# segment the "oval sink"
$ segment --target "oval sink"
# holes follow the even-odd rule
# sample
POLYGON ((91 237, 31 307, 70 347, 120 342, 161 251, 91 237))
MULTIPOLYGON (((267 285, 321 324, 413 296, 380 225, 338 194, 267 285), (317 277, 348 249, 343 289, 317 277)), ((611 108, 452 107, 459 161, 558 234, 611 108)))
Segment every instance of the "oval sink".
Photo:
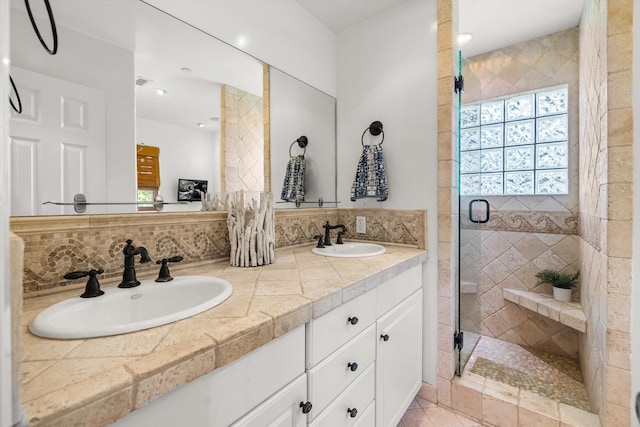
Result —
POLYGON ((196 315, 221 303, 233 293, 232 285, 227 281, 219 278, 204 276, 177 276, 171 282, 157 283, 152 280, 142 280, 141 285, 133 288, 123 289, 117 287, 105 289, 105 295, 94 298, 84 298, 76 297, 65 300, 51 306, 39 313, 29 326, 29 330, 34 334, 45 338, 67 339, 88 338, 121 334, 155 327, 196 315))
POLYGON ((346 242, 343 244, 333 244, 330 246, 326 246, 323 248, 314 247, 312 250, 313 253, 324 256, 337 257, 365 257, 374 256, 382 254, 386 251, 385 247, 381 245, 372 243, 356 242, 346 242))

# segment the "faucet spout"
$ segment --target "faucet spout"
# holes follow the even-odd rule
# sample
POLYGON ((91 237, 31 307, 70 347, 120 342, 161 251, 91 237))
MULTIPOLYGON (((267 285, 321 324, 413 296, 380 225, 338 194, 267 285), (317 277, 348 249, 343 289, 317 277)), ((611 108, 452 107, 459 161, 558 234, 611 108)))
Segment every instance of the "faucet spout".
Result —
POLYGON ((148 251, 143 247, 133 247, 131 238, 125 242, 128 243, 123 250, 124 260, 123 281, 117 286, 121 288, 132 288, 140 285, 140 281, 137 281, 135 267, 135 255, 140 255, 140 263, 148 263, 152 260, 149 258, 148 251))
MULTIPOLYGON (((346 228, 344 225, 340 224, 334 225, 330 225, 329 221, 325 221, 327 222, 322 226, 325 228, 324 242, 323 243, 326 247, 327 245, 329 246, 333 244, 330 241, 330 230, 336 229, 337 228, 341 228, 343 233, 346 232, 346 228)), ((342 243, 341 237, 338 242, 335 243, 340 244, 342 243)))

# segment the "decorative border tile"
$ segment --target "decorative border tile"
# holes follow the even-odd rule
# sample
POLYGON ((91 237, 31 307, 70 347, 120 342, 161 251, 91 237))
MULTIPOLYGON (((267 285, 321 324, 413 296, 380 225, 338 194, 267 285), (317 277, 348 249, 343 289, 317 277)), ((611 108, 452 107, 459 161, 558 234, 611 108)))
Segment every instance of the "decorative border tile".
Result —
MULTIPOLYGON (((128 238, 133 240, 134 246, 145 246, 153 260, 179 255, 185 257, 179 265, 185 265, 210 261, 228 259, 230 251, 226 211, 185 212, 153 214, 103 215, 11 218, 11 230, 25 242, 23 291, 27 297, 72 284, 62 279, 67 272, 102 268, 106 271, 99 280, 115 282, 122 272, 123 264, 122 251, 128 238)), ((324 234, 323 224, 328 220, 331 224, 344 223, 348 231, 347 239, 379 241, 416 247, 425 249, 426 210, 346 209, 324 209, 276 210, 276 248, 312 243, 315 235, 324 234), (355 234, 355 215, 366 215, 368 220, 367 234, 355 234)), ((154 263, 144 265, 136 264, 136 270, 141 275, 152 275, 159 267, 154 263)))
POLYGON ((468 212, 461 212, 462 228, 467 229, 537 233, 562 234, 577 235, 579 227, 579 217, 576 213, 567 212, 497 211, 492 211, 489 222, 482 224, 471 223, 468 217, 468 212))

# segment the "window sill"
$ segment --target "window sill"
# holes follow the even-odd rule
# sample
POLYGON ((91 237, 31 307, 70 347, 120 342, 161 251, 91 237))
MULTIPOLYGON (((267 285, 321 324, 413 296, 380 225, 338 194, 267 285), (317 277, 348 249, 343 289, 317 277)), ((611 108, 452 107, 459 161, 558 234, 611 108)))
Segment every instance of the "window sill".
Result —
POLYGON ((511 289, 503 289, 503 298, 507 300, 574 329, 582 333, 586 332, 587 321, 581 305, 579 302, 572 302, 568 303, 557 301, 550 295, 511 289))

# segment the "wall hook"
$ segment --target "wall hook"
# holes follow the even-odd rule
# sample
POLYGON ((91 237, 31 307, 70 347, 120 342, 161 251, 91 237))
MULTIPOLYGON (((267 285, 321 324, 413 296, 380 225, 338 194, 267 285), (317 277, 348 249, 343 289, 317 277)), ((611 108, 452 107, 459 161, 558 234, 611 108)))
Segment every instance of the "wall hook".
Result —
POLYGON ((379 121, 375 121, 370 124, 368 128, 365 129, 361 137, 361 140, 362 146, 365 146, 364 140, 364 136, 368 130, 373 136, 377 136, 381 134, 382 134, 382 139, 378 145, 382 145, 384 138, 383 124, 379 121))
POLYGON ((30 0, 25 0, 25 4, 31 23, 36 34, 39 40, 43 47, 49 54, 54 55, 57 53, 58 45, 58 41, 57 28, 54 17, 49 0, 43 0, 46 8, 50 23, 51 27, 53 42, 52 48, 48 47, 41 34, 32 12, 30 4, 30 0))
POLYGON ((289 148, 289 153, 290 157, 294 157, 291 153, 291 149, 293 145, 297 143, 299 147, 303 149, 304 150, 302 155, 304 156, 306 153, 306 147, 308 144, 308 139, 307 137, 303 135, 298 138, 294 141, 292 142, 289 148))

